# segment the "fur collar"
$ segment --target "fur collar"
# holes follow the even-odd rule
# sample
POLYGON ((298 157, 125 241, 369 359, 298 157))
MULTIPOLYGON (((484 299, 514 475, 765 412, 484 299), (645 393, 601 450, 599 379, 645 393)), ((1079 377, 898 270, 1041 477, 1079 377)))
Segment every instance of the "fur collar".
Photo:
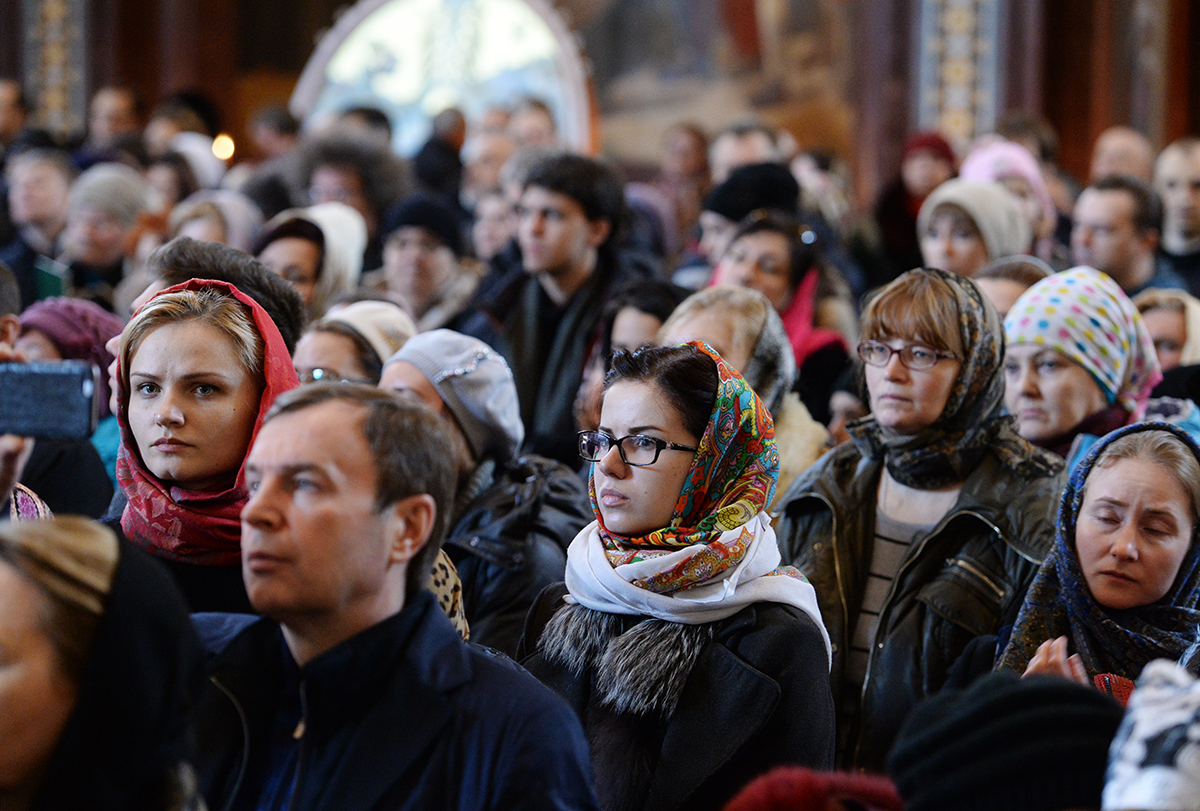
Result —
POLYGON ((578 604, 569 604, 560 608, 550 620, 539 642, 539 648, 550 662, 565 667, 578 676, 594 673, 595 690, 599 703, 615 712, 670 717, 677 707, 684 685, 702 650, 713 639, 713 624, 688 625, 649 618, 629 624, 635 618, 595 611, 578 604))

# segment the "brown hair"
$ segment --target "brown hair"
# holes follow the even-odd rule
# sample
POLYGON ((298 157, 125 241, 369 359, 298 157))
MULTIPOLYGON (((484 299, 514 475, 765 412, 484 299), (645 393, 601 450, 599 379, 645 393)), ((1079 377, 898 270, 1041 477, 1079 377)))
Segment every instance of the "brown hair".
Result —
POLYGON ((1022 285, 1027 289, 1053 274, 1052 268, 1039 258, 1027 255, 1004 256, 990 262, 977 272, 973 278, 977 280, 984 279, 1006 280, 1022 285))
POLYGON ((883 288, 867 303, 861 318, 861 335, 863 340, 903 339, 917 341, 935 349, 951 353, 962 360, 966 349, 962 342, 959 311, 955 292, 948 283, 934 274, 923 269, 915 269, 902 275, 883 288))
POLYGON ((379 511, 412 495, 429 494, 437 507, 434 524, 427 542, 410 561, 406 579, 406 594, 414 594, 425 586, 432 563, 440 550, 454 503, 458 476, 455 459, 445 451, 452 443, 448 426, 426 406, 362 384, 318 382, 291 390, 277 398, 264 419, 264 424, 279 416, 334 401, 344 401, 363 408, 365 415, 361 423, 362 433, 371 451, 376 470, 376 506, 379 511))
POLYGON ((1158 464, 1172 474, 1188 495, 1194 537, 1200 523, 1200 461, 1186 444, 1168 431, 1149 429, 1125 435, 1115 440, 1103 449, 1093 465, 1093 471, 1107 468, 1124 459, 1136 459, 1158 464))
POLYGON ((10 565, 37 590, 41 598, 38 612, 42 630, 54 647, 63 673, 77 686, 82 680, 83 673, 111 588, 119 553, 116 535, 106 527, 77 515, 57 518, 0 524, 0 560, 10 565))

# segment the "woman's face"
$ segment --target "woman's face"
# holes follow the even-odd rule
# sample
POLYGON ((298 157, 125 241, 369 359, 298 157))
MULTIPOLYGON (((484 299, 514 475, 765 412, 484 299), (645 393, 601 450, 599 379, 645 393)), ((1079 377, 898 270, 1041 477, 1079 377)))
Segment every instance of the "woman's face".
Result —
POLYGON ((311 308, 314 300, 318 278, 320 272, 321 248, 309 240, 298 237, 283 237, 273 241, 266 246, 257 257, 267 269, 284 279, 297 291, 306 307, 311 308))
POLYGON ((1014 175, 998 178, 997 182, 1013 195, 1023 215, 1030 224, 1032 233, 1036 237, 1043 233, 1045 212, 1032 184, 1027 178, 1014 175))
POLYGON ((1100 605, 1113 609, 1127 609, 1152 604, 1166 596, 1177 576, 1192 539, 1193 523, 1188 493, 1178 479, 1164 465, 1144 459, 1127 458, 1090 473, 1077 522, 1075 544, 1080 564, 1090 591, 1100 605))
POLYGON ((980 278, 975 281, 980 290, 991 302, 995 308, 999 317, 1003 321, 1009 311, 1023 293, 1027 290, 1028 286, 1014 280, 1001 278, 980 278))
POLYGON ((791 285, 791 253, 789 241, 784 235, 771 231, 759 231, 744 235, 733 242, 720 260, 715 271, 715 276, 719 283, 749 288, 763 293, 777 311, 783 311, 791 301, 793 291, 791 285))
POLYGON ((619 310, 613 321, 610 342, 614 352, 619 350, 632 351, 644 345, 654 343, 655 337, 663 323, 655 316, 631 306, 627 306, 619 310))
MULTIPOLYGON (((694 458, 693 452, 670 449, 662 450, 657 461, 649 466, 630 466, 623 461, 615 444, 594 466, 595 489, 600 513, 608 530, 623 536, 639 536, 668 526, 694 458)), ((657 384, 638 381, 623 381, 610 386, 604 397, 599 430, 618 440, 629 435, 643 435, 694 447, 700 440, 684 427, 682 415, 669 403, 657 384)))
POLYGON ((920 246, 925 266, 935 268, 970 278, 988 262, 987 247, 977 227, 965 214, 943 211, 939 211, 933 217, 926 232, 921 235, 920 246))
MULTIPOLYGON (((961 368, 961 363, 958 359, 942 357, 929 369, 913 370, 903 365, 898 352, 894 352, 885 366, 881 367, 864 364, 865 377, 870 398, 871 411, 880 425, 902 434, 914 434, 932 425, 944 411, 950 392, 961 368)), ((881 342, 897 351, 908 345, 925 345, 919 340, 886 339, 881 342)))
POLYGON ((1153 341, 1162 371, 1173 369, 1181 365, 1183 347, 1187 338, 1185 313, 1164 307, 1159 307, 1142 313, 1144 322, 1153 341))
POLYGON ((1007 347, 1004 364, 1005 380, 1005 404, 1008 411, 1016 417, 1018 432, 1025 439, 1036 442, 1049 440, 1069 434, 1086 418, 1105 409, 1107 404, 1104 394, 1094 379, 1082 366, 1055 350, 1032 344, 1014 344, 1007 347))
POLYGON ((433 232, 420 226, 402 226, 392 233, 385 243, 383 257, 384 277, 389 290, 404 297, 418 317, 423 316, 433 303, 436 296, 458 273, 458 265, 452 250, 443 244, 433 232))
POLYGON ((370 383, 367 372, 361 365, 357 348, 352 340, 347 336, 330 332, 314 331, 306 334, 299 340, 293 355, 293 363, 298 376, 304 382, 318 369, 324 371, 320 379, 346 380, 370 383))
POLYGON ((128 422, 145 467, 165 483, 190 490, 209 489, 232 480, 240 467, 250 443, 261 396, 260 383, 242 363, 233 341, 218 329, 197 319, 158 327, 144 337, 130 361, 128 422))
POLYGON ((29 328, 15 341, 14 348, 23 354, 27 360, 32 361, 50 362, 63 360, 62 355, 52 340, 44 333, 37 329, 29 328))
POLYGON ((0 562, 0 796, 35 786, 60 736, 75 703, 76 688, 62 671, 57 653, 42 628, 42 598, 35 587, 6 562, 0 562))

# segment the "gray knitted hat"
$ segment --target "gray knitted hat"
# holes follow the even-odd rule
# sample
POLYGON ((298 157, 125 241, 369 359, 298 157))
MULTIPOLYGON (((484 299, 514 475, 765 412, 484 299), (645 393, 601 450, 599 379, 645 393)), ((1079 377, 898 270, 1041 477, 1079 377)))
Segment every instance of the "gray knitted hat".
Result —
POLYGON ((525 437, 513 375, 503 357, 482 341, 447 329, 439 329, 419 334, 409 340, 386 362, 407 361, 421 371, 433 385, 459 424, 475 457, 480 460, 492 458, 502 462, 515 457, 525 437))
POLYGON ((926 233, 937 208, 945 203, 961 207, 974 222, 987 248, 989 262, 1004 256, 1028 253, 1032 239, 1032 228, 1020 209, 1015 197, 998 183, 956 179, 940 184, 925 200, 918 215, 918 234, 926 233))

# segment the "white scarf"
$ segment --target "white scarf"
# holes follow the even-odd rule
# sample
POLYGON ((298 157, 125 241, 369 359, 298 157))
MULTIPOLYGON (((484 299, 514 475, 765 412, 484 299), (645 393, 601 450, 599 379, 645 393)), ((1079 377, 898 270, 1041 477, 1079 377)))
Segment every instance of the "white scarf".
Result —
POLYGON ((810 616, 821 631, 827 653, 831 658, 831 645, 818 605, 814 588, 808 581, 781 574, 772 575, 782 561, 776 538, 767 513, 761 512, 745 525, 725 532, 719 537, 732 546, 744 528, 754 533, 749 548, 737 565, 705 583, 671 594, 659 594, 635 586, 631 582, 669 569, 706 549, 706 544, 698 544, 658 556, 614 568, 607 557, 596 520, 582 529, 569 546, 565 579, 570 596, 566 599, 597 611, 614 614, 651 616, 665 621, 693 625, 723 620, 754 603, 771 602, 797 607, 810 616))

